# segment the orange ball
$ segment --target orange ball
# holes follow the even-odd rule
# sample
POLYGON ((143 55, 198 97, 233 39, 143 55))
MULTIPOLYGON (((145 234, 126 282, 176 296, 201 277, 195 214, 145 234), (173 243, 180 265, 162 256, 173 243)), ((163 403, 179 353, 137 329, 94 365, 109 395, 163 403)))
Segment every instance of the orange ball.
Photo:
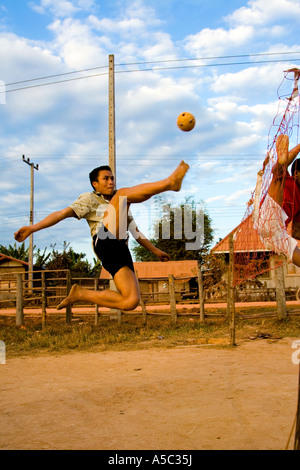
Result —
POLYGON ((177 126, 183 131, 188 132, 192 130, 195 126, 196 122, 195 118, 191 113, 187 112, 184 112, 180 114, 177 119, 177 126))

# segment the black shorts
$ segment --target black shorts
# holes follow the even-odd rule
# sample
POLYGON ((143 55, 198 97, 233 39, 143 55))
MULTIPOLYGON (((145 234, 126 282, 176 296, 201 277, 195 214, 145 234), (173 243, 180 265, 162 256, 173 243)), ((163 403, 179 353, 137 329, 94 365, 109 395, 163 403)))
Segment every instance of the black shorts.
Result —
POLYGON ((116 238, 103 226, 99 230, 98 235, 93 236, 93 244, 95 253, 102 263, 103 267, 114 277, 115 275, 122 267, 127 266, 134 272, 134 267, 132 259, 131 254, 127 245, 127 239, 122 239, 120 240, 116 238))

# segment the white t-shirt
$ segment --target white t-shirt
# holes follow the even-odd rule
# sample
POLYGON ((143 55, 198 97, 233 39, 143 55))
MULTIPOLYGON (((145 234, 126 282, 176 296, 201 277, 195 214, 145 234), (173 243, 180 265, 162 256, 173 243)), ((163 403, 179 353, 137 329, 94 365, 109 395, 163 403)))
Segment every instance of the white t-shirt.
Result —
MULTIPOLYGON (((100 227, 102 223, 104 215, 107 210, 110 201, 104 199, 104 197, 94 192, 88 192, 80 195, 69 207, 71 207, 79 220, 83 218, 87 220, 88 225, 89 225, 92 237, 97 234, 100 227)), ((130 210, 128 212, 128 225, 133 221, 133 217, 130 210)))

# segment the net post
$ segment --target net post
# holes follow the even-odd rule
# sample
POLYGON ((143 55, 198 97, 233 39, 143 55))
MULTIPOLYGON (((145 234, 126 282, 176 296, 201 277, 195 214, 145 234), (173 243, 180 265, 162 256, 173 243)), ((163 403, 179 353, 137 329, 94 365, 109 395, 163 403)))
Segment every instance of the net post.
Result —
POLYGON ((236 316, 235 315, 235 298, 234 275, 234 244, 233 233, 231 233, 229 237, 229 262, 228 281, 228 285, 229 299, 228 297, 229 305, 229 314, 230 312, 229 318, 230 324, 229 328, 230 332, 230 343, 232 346, 236 346, 235 337, 236 316))

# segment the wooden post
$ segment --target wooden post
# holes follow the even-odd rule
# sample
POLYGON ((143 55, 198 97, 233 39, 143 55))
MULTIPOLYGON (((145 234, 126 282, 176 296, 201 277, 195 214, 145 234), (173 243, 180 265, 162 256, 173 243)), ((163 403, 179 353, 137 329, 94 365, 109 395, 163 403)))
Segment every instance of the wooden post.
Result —
POLYGON ((146 325, 147 323, 147 314, 146 307, 141 296, 140 297, 140 304, 142 308, 143 316, 143 325, 146 325))
POLYGON ((298 405, 297 409, 296 426, 295 435, 294 450, 300 450, 300 363, 299 365, 299 374, 298 393, 298 405))
MULTIPOLYGON (((31 167, 31 172, 30 195, 30 225, 33 225, 34 217, 34 170, 39 170, 39 164, 35 165, 34 163, 30 162, 29 158, 26 159, 24 155, 22 157, 23 161, 31 167)), ((29 237, 29 269, 28 273, 29 285, 29 290, 32 294, 33 286, 33 235, 32 233, 29 237)))
POLYGON ((203 323, 205 322, 205 318, 204 299, 203 280, 203 278, 201 266, 198 266, 198 288, 200 312, 200 322, 203 323))
MULTIPOLYGON (((284 268, 283 264, 281 264, 275 269, 275 279, 276 293, 277 311, 277 315, 279 320, 282 320, 287 318, 286 300, 285 289, 284 268)), ((279 259, 283 263, 283 259, 281 256, 279 259)))
MULTIPOLYGON (((143 325, 146 325, 147 323, 147 314, 145 305, 142 298, 141 293, 140 296, 140 304, 142 309, 143 321, 143 325)), ((139 271, 135 270, 135 274, 138 282, 138 272, 139 271)))
POLYGON ((43 270, 42 275, 42 327, 43 329, 46 325, 46 286, 45 277, 45 273, 43 270))
MULTIPOLYGON (((72 317, 72 309, 71 305, 68 305, 66 308, 66 323, 69 324, 71 323, 72 317)), ((69 295, 71 288, 72 279, 71 278, 71 273, 69 269, 67 272, 67 296, 69 295)))
MULTIPOLYGON (((98 304, 95 304, 95 325, 98 325, 99 321, 99 308, 98 304)), ((97 291, 98 289, 98 279, 97 274, 94 281, 94 290, 97 291)))
POLYGON ((230 234, 229 239, 229 265, 228 278, 229 300, 230 322, 230 343, 233 347, 236 345, 235 340, 235 299, 234 276, 234 247, 233 234, 230 234))
POLYGON ((169 285, 170 303, 171 317, 172 323, 177 323, 177 314, 176 307, 175 290, 174 277, 171 273, 169 276, 169 285))
POLYGON ((22 326, 24 321, 23 302, 23 284, 22 273, 17 273, 19 274, 16 274, 17 283, 16 304, 16 326, 22 326))
MULTIPOLYGON (((122 322, 122 310, 118 309, 115 309, 111 308, 110 310, 111 314, 116 315, 117 317, 117 321, 120 326, 122 322)), ((117 291, 115 284, 112 278, 111 278, 109 282, 110 289, 116 291, 117 291)))
POLYGON ((109 165, 111 169, 116 181, 116 159, 115 138, 115 82, 114 59, 114 55, 109 55, 109 165))

